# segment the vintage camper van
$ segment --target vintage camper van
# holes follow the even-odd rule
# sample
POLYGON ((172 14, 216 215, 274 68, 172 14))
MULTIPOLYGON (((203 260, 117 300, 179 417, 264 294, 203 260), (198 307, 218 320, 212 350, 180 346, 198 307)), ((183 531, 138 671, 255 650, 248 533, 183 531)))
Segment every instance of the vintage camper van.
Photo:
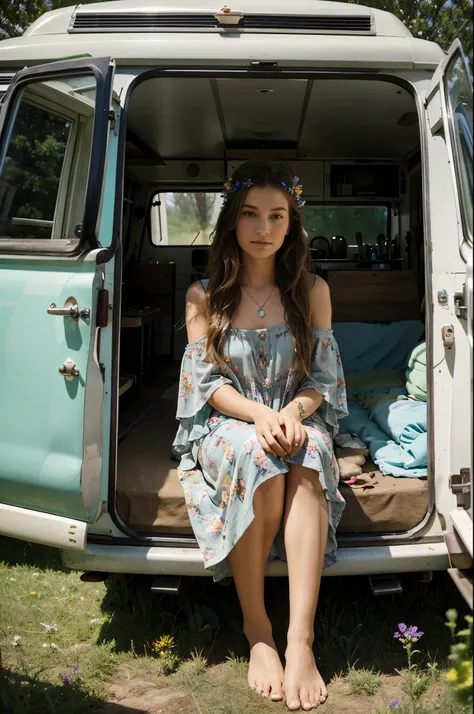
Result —
MULTIPOLYGON (((0 41, 0 534, 59 547, 66 565, 86 572, 154 574, 156 589, 176 589, 181 576, 207 574, 190 526, 172 449, 180 362, 187 340, 182 324, 186 289, 195 280, 206 276, 206 257, 221 199, 222 184, 238 164, 254 158, 287 162, 305 187, 304 219, 314 271, 326 278, 332 293, 334 328, 342 353, 352 405, 365 411, 363 431, 351 422, 340 430, 364 436, 372 451, 364 487, 341 486, 347 505, 339 530, 339 558, 324 575, 369 575, 377 591, 402 572, 423 573, 448 569, 469 601, 472 558, 472 192, 473 186, 472 77, 458 40, 446 55, 437 44, 417 38, 392 14, 360 5, 314 0, 242 0, 223 8, 206 0, 122 0, 59 9, 41 16, 21 37, 0 41), (384 394, 424 408, 424 419, 413 420, 410 440, 422 435, 418 453, 408 450, 394 467, 377 455, 369 397, 384 394), (424 383, 421 396, 407 388, 416 370, 424 383)), ((268 568, 268 575, 286 575, 286 564, 276 559, 268 568)), ((385 446, 405 449, 392 434, 385 446)))

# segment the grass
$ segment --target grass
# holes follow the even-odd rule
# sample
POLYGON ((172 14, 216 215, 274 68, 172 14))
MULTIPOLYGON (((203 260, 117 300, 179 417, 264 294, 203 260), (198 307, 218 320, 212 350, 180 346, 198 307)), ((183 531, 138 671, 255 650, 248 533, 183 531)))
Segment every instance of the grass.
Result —
POLYGON ((380 677, 380 673, 372 669, 361 668, 361 670, 351 666, 348 670, 347 675, 347 681, 349 688, 350 694, 361 695, 374 696, 380 688, 382 683, 380 677))
MULTIPOLYGON (((211 578, 184 579, 178 596, 151 595, 149 577, 125 577, 97 583, 82 582, 79 573, 64 570, 57 551, 0 537, 0 712, 15 714, 103 712, 113 714, 141 711, 189 714, 250 714, 287 711, 283 703, 276 704, 247 689, 248 647, 242 632, 240 609, 234 586, 215 584, 211 578), (153 644, 166 635, 173 646, 165 651, 177 659, 169 668, 153 644)), ((329 684, 330 696, 322 711, 328 714, 372 714, 387 712, 390 701, 401 701, 398 712, 460 714, 468 711, 454 702, 441 677, 448 665, 450 634, 444 624, 446 610, 454 606, 462 616, 467 610, 447 575, 436 574, 431 584, 422 584, 406 576, 403 596, 372 597, 366 578, 323 579, 316 628, 316 656, 322 675, 329 684), (425 633, 420 643, 418 659, 424 690, 417 712, 405 707, 406 658, 393 633, 400 621, 418 625, 425 633)), ((283 654, 289 615, 287 579, 269 579, 266 584, 266 600, 278 649, 283 654)))

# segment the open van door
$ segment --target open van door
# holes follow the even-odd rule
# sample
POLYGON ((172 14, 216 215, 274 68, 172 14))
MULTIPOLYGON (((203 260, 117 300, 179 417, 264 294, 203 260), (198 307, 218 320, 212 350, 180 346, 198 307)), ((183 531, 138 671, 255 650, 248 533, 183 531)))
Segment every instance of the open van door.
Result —
POLYGON ((111 243, 112 226, 101 225, 103 187, 111 123, 111 97, 114 66, 109 58, 99 59, 88 57, 31 67, 16 73, 0 106, 0 534, 64 548, 85 549, 87 525, 101 513, 102 437, 104 386, 100 334, 107 321, 108 300, 104 302, 104 248, 111 243))
MULTIPOLYGON (((426 103, 431 130, 433 134, 442 129, 446 141, 453 177, 458 226, 459 251, 465 265, 465 275, 462 288, 454 296, 455 314, 463 331, 467 336, 467 341, 462 343, 470 346, 470 413, 461 414, 463 420, 470 420, 466 430, 469 441, 470 453, 464 466, 459 473, 451 477, 451 486, 458 499, 458 508, 450 513, 454 528, 472 557, 473 549, 472 498, 473 462, 473 299, 473 94, 471 70, 463 52, 460 41, 456 40, 451 46, 447 55, 436 71, 428 90, 426 103)), ((467 377, 464 373, 462 389, 468 389, 467 377)))

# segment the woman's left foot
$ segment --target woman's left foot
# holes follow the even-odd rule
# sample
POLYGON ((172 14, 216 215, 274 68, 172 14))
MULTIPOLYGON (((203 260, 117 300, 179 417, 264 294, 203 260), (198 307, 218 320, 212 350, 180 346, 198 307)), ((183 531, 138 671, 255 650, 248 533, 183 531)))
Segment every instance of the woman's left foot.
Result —
POLYGON ((285 693, 285 698, 288 709, 292 711, 300 709, 308 712, 324 703, 328 695, 326 686, 317 668, 311 646, 304 641, 288 643, 285 655, 286 663, 283 688, 285 693))

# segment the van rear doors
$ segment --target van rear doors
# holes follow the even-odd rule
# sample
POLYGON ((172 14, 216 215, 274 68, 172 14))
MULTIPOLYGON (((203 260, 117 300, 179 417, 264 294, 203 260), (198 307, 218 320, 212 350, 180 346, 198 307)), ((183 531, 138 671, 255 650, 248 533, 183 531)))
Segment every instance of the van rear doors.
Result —
POLYGON ((96 519, 101 507, 103 392, 104 357, 100 353, 101 326, 107 324, 108 300, 104 301, 104 250, 111 242, 112 226, 101 222, 104 173, 112 151, 109 141, 111 96, 114 67, 109 59, 85 58, 44 64, 18 72, 1 103, 0 117, 0 533, 65 548, 85 548, 86 524, 96 519))
MULTIPOLYGON (((464 462, 456 465, 456 472, 451 471, 451 487, 457 498, 458 507, 450 513, 455 530, 472 556, 473 548, 472 504, 473 452, 472 436, 473 430, 473 271, 472 267, 473 251, 473 100, 471 71, 463 53, 461 43, 457 39, 433 76, 427 95, 426 105, 431 133, 446 141, 454 188, 456 217, 458 226, 457 236, 447 231, 443 238, 444 246, 438 246, 442 250, 459 251, 462 261, 457 258, 461 269, 446 264, 444 276, 435 276, 454 286, 453 280, 458 280, 453 295, 438 294, 438 299, 435 303, 435 312, 440 313, 451 305, 454 307, 454 342, 451 354, 453 389, 459 396, 456 402, 451 405, 451 430, 455 419, 459 427, 460 441, 464 462), (463 364, 463 369, 457 369, 457 364, 463 364)), ((447 312, 444 322, 451 322, 447 312)), ((445 416, 449 418, 450 411, 446 409, 445 416)), ((451 198, 447 194, 445 202, 451 198)))

